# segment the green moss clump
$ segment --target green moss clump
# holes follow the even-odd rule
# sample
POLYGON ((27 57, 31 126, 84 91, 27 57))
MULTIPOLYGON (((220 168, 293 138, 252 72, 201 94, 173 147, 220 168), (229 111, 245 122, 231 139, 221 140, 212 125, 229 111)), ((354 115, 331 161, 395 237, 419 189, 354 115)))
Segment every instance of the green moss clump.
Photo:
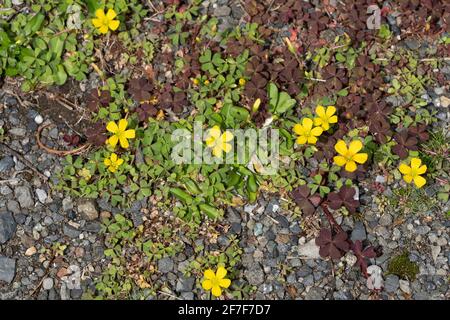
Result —
POLYGON ((419 268, 417 264, 413 262, 409 259, 409 254, 406 250, 402 254, 395 257, 390 260, 388 267, 388 274, 393 274, 398 276, 403 279, 406 279, 410 281, 415 281, 416 277, 419 272, 419 268))

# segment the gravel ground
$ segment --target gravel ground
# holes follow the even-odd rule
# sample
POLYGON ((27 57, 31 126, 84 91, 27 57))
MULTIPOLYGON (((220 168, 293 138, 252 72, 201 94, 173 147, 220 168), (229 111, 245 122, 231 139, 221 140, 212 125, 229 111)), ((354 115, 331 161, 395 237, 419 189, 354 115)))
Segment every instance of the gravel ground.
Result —
MULTIPOLYGON (((103 247, 98 234, 100 230, 99 212, 94 202, 79 203, 53 190, 48 183, 41 179, 15 157, 1 152, 0 160, 0 299, 78 299, 92 282, 94 276, 100 272, 100 264, 103 258, 103 247), (64 256, 58 255, 53 257, 52 249, 59 244, 68 244, 64 256)), ((37 125, 34 120, 37 115, 36 111, 19 109, 19 104, 15 98, 9 96, 2 98, 0 125, 8 131, 8 145, 21 154, 47 176, 51 176, 59 166, 60 159, 45 152, 37 146, 35 136, 37 125)), ((61 138, 57 129, 51 129, 46 135, 51 138, 61 138)))
MULTIPOLYGON (((52 189, 50 185, 36 175, 16 157, 0 151, 0 299, 80 299, 89 288, 93 289, 93 282, 107 263, 103 254, 100 216, 107 216, 112 209, 103 203, 71 199, 52 189), (57 253, 63 245, 67 246, 62 256, 57 253)), ((357 267, 352 267, 357 260, 350 253, 333 265, 319 257, 317 247, 310 245, 315 237, 306 231, 314 227, 284 211, 279 198, 266 196, 253 205, 228 210, 225 217, 231 228, 230 234, 238 234, 242 250, 242 279, 257 288, 255 299, 369 299, 374 297, 357 267)), ((404 280, 395 275, 384 275, 384 289, 376 295, 382 299, 449 299, 450 220, 441 213, 431 212, 410 213, 402 216, 388 209, 381 213, 370 188, 363 188, 360 192, 362 219, 341 218, 344 230, 353 229, 352 240, 369 240, 372 244, 382 246, 383 254, 374 262, 386 272, 391 259, 406 250, 411 261, 417 264, 420 272, 414 281, 404 280)), ((0 93, 0 127, 6 129, 8 146, 19 152, 41 172, 50 177, 60 165, 60 158, 47 153, 37 146, 35 135, 38 126, 35 121, 37 112, 29 108, 25 110, 14 97, 0 93)), ((192 300, 196 278, 182 278, 181 271, 193 259, 192 247, 186 246, 184 251, 171 258, 165 258, 159 261, 160 282, 166 285, 171 295, 192 300)), ((243 13, 239 6, 226 6, 227 1, 217 1, 209 6, 209 11, 221 19, 219 30, 238 23, 243 13)), ((436 126, 442 126, 449 122, 448 104, 442 105, 441 101, 448 101, 449 93, 439 88, 429 90, 429 99, 437 108, 440 121, 436 126)), ((51 148, 64 146, 61 132, 55 128, 44 133, 51 148)), ((382 176, 376 176, 377 182, 384 186, 384 193, 388 195, 398 186, 386 182, 382 176)), ((226 244, 229 236, 222 236, 218 241, 226 244)), ((444 212, 449 210, 448 203, 444 212)))
MULTIPOLYGON (((101 225, 99 215, 108 215, 106 204, 71 199, 52 189, 14 156, 2 153, 0 161, 0 299, 80 299, 100 273, 105 262, 101 237, 99 233, 101 225), (65 254, 53 256, 52 249, 59 245, 67 245, 65 254)), ((309 245, 313 237, 304 232, 304 226, 282 209, 278 197, 260 199, 257 204, 227 210, 226 221, 231 225, 231 233, 239 236, 242 249, 243 279, 257 287, 256 299, 369 299, 371 293, 357 268, 351 268, 356 260, 349 253, 333 266, 319 257, 317 247, 309 245)), ((413 281, 402 280, 396 275, 385 276, 384 290, 378 295, 383 299, 449 299, 448 281, 450 252, 449 247, 450 221, 441 215, 430 212, 400 216, 393 212, 379 212, 377 205, 372 200, 370 190, 364 190, 360 196, 363 203, 373 203, 362 208, 362 221, 346 218, 341 222, 345 230, 353 228, 352 240, 368 240, 383 247, 383 255, 374 262, 386 271, 390 259, 406 250, 410 253, 410 260, 418 264, 419 270, 418 278, 413 281)), ((15 98, 5 95, 1 99, 2 104, 0 125, 7 129, 8 145, 34 164, 38 170, 49 176, 60 166, 60 159, 45 152, 36 145, 35 135, 37 126, 34 120, 36 113, 32 110, 22 110, 15 98)), ((158 268, 162 275, 162 280, 173 294, 186 299, 194 298, 192 291, 196 279, 180 277, 181 271, 191 259, 188 246, 184 251, 173 258, 166 258, 159 261, 158 268)), ((62 143, 61 135, 56 128, 43 134, 57 143, 62 143)), ((386 187, 386 194, 396 185, 386 187)), ((383 182, 381 175, 377 180, 383 182)))

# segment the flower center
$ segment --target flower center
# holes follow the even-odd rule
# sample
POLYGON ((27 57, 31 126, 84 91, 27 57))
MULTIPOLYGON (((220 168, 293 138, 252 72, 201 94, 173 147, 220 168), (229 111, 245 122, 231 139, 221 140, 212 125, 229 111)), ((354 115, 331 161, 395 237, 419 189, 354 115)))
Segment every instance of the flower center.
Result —
POLYGON ((212 279, 211 280, 212 287, 215 287, 220 286, 220 279, 219 279, 216 277, 215 277, 212 279))
POLYGON ((119 139, 121 139, 125 137, 125 131, 118 130, 116 134, 119 139))
POLYGON ((219 139, 214 138, 210 138, 212 139, 211 143, 213 148, 214 147, 216 146, 219 145, 219 139))
POLYGON ((347 161, 353 161, 354 154, 352 152, 348 151, 347 152, 344 157, 347 161))
POLYGON ((306 138, 312 137, 311 136, 311 130, 305 130, 304 135, 306 138))

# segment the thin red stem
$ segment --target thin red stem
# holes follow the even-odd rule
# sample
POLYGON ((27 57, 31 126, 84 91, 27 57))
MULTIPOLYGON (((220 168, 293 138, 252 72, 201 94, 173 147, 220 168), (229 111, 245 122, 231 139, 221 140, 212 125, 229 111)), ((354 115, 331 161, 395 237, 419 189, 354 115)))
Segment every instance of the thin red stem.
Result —
POLYGON ((331 213, 328 209, 327 203, 326 202, 321 205, 321 206, 325 215, 331 226, 332 227, 334 227, 338 233, 344 232, 344 231, 341 227, 336 221, 331 213))

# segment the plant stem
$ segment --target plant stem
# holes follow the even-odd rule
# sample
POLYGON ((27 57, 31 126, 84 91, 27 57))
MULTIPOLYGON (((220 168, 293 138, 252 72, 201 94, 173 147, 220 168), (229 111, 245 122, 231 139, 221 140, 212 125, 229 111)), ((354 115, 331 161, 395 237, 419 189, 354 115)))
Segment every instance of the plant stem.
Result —
POLYGON ((328 209, 328 206, 326 202, 321 205, 321 207, 325 215, 330 224, 330 226, 335 228, 335 232, 336 231, 339 233, 344 232, 344 231, 341 227, 336 221, 331 213, 328 209))

